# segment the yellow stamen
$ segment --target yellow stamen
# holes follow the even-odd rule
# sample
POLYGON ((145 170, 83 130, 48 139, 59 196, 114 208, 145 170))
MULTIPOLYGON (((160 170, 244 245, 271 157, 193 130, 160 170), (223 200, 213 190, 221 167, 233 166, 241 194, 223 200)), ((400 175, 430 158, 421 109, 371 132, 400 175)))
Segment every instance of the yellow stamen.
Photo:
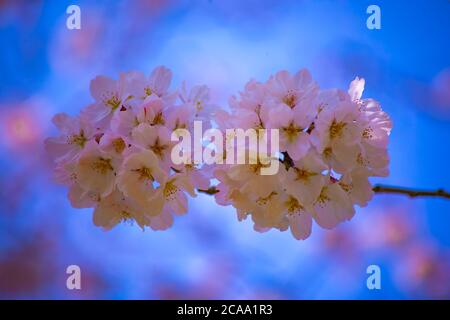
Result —
POLYGON ((113 95, 104 101, 105 105, 110 106, 112 110, 113 111, 117 109, 121 104, 121 100, 118 98, 116 94, 113 94, 113 95))
POLYGON ((288 214, 291 215, 293 214, 302 212, 304 209, 304 208, 295 197, 291 196, 290 195, 288 199, 285 203, 285 205, 287 209, 288 214))
POLYGON ((263 206, 267 204, 271 199, 274 196, 278 194, 275 192, 271 192, 268 196, 264 197, 261 197, 256 200, 256 203, 261 206, 263 206))
POLYGON ((154 118, 152 123, 150 124, 153 125, 163 125, 165 124, 165 120, 164 120, 162 112, 161 111, 157 113, 154 118))
POLYGON ((297 98, 295 94, 291 91, 288 91, 287 95, 282 99, 283 102, 292 109, 293 108, 295 107, 297 102, 297 98))
POLYGON ((162 159, 165 151, 168 147, 167 145, 164 145, 160 143, 160 141, 159 137, 157 137, 154 145, 150 146, 150 148, 156 155, 162 159))
POLYGON ((146 87, 144 88, 145 94, 147 97, 151 95, 152 93, 152 89, 150 87, 146 87))
POLYGON ((365 129, 364 130, 362 134, 362 137, 365 139, 372 139, 373 137, 373 129, 370 127, 369 127, 365 129))
POLYGON ((316 203, 323 204, 330 200, 330 199, 326 193, 328 188, 327 187, 323 187, 319 196, 317 200, 316 199, 316 203))
POLYGON ((199 101, 196 101, 195 107, 198 113, 200 111, 204 108, 202 101, 198 100, 199 101))
POLYGON ((139 174, 139 179, 142 180, 149 180, 153 182, 155 180, 152 174, 152 172, 150 168, 146 167, 142 167, 139 169, 137 169, 131 170, 139 174))
POLYGON ((317 174, 317 173, 306 171, 308 170, 296 168, 295 167, 296 175, 297 173, 296 180, 308 181, 310 177, 318 175, 317 174))
POLYGON ((92 163, 92 169, 98 173, 102 174, 104 175, 108 173, 108 171, 113 171, 113 168, 111 164, 111 159, 107 159, 100 157, 97 160, 92 163))
POLYGON ((72 135, 68 137, 68 143, 71 144, 75 144, 83 148, 85 144, 87 141, 87 139, 84 134, 84 132, 81 128, 79 135, 72 135))
POLYGON ((117 153, 123 153, 121 152, 125 149, 126 145, 123 139, 121 138, 117 138, 112 141, 112 144, 114 148, 117 153))
POLYGON ((287 137, 290 142, 296 141, 295 140, 300 133, 300 132, 304 131, 302 130, 304 129, 294 124, 294 122, 291 122, 288 127, 283 127, 282 130, 283 132, 287 137))
POLYGON ((330 139, 339 138, 342 136, 343 130, 346 126, 347 124, 344 122, 337 122, 336 119, 334 119, 329 129, 329 135, 330 139))
POLYGON ((168 200, 172 200, 174 199, 176 194, 179 190, 179 188, 174 184, 175 180, 175 179, 168 181, 165 186, 163 192, 164 197, 168 200))

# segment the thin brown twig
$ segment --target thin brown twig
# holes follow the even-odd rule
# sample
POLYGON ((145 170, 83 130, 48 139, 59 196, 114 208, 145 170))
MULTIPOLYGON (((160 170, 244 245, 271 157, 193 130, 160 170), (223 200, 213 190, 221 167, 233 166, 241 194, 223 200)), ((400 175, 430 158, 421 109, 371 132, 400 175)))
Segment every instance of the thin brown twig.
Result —
POLYGON ((207 194, 212 195, 213 195, 219 192, 215 186, 213 186, 207 189, 197 189, 198 192, 207 194))
POLYGON ((382 193, 401 194, 406 195, 410 197, 440 197, 450 199, 450 193, 445 191, 444 189, 430 190, 420 190, 401 187, 388 186, 384 185, 375 185, 373 189, 374 193, 382 193))
MULTIPOLYGON (((419 190, 401 187, 388 186, 384 185, 376 185, 372 188, 374 192, 379 194, 383 193, 394 194, 401 194, 406 195, 413 198, 416 197, 439 197, 443 198, 450 199, 450 193, 445 191, 444 189, 430 190, 419 190)), ((220 191, 214 186, 207 189, 198 189, 198 192, 205 193, 205 194, 214 195, 220 191)))

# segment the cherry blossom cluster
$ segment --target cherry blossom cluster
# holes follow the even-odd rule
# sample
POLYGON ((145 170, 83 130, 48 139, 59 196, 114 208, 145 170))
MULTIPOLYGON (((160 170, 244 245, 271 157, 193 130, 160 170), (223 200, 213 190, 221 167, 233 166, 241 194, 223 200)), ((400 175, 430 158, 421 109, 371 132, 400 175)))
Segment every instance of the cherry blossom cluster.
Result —
MULTIPOLYGON (((361 99, 365 81, 357 78, 351 82, 348 92, 336 89, 326 90, 320 89, 307 70, 301 70, 293 75, 286 71, 280 71, 263 83, 251 79, 237 98, 233 96, 230 100, 230 112, 216 111, 215 120, 223 131, 228 128, 279 129, 279 150, 278 159, 282 165, 276 175, 260 175, 260 169, 268 164, 267 159, 259 159, 255 164, 230 164, 216 165, 213 176, 221 182, 217 185, 216 202, 221 205, 231 205, 236 209, 239 221, 251 215, 255 230, 263 232, 275 228, 282 231, 290 229, 295 239, 306 239, 311 233, 313 219, 320 226, 327 229, 335 227, 338 223, 351 219, 355 213, 354 205, 365 206, 373 195, 369 176, 387 176, 389 160, 387 149, 388 138, 393 124, 378 102, 372 99, 361 99)), ((266 136, 261 137, 269 146, 272 142, 266 136)))
POLYGON ((187 212, 187 196, 196 197, 196 189, 208 189, 210 180, 198 166, 188 164, 174 165, 171 160, 171 151, 173 144, 170 137, 173 131, 180 128, 190 129, 194 120, 202 120, 205 124, 209 122, 209 112, 213 109, 209 102, 209 89, 205 86, 195 86, 188 90, 183 82, 181 90, 169 91, 173 72, 164 67, 157 67, 148 77, 138 72, 122 73, 117 81, 100 75, 91 81, 90 90, 94 102, 86 107, 76 116, 70 116, 64 113, 58 114, 52 119, 61 135, 46 139, 46 148, 56 163, 55 175, 57 180, 70 188, 68 196, 73 207, 78 208, 95 208, 93 218, 94 224, 109 230, 121 221, 134 221, 142 228, 148 226, 155 230, 164 230, 172 225, 174 215, 180 215, 187 212))
POLYGON ((73 208, 94 208, 94 224, 109 230, 121 221, 134 221, 143 228, 148 226, 155 230, 164 230, 172 225, 174 215, 186 214, 188 196, 196 197, 196 190, 215 195, 216 202, 221 205, 232 205, 237 211, 239 221, 251 216, 255 230, 263 232, 275 228, 283 231, 290 229, 296 239, 306 239, 311 233, 312 221, 327 229, 352 218, 355 213, 354 205, 365 206, 374 194, 368 177, 387 175, 389 161, 387 146, 392 122, 376 100, 361 98, 365 82, 358 78, 352 81, 348 90, 320 89, 307 70, 301 70, 293 75, 286 71, 280 71, 263 83, 251 79, 238 97, 230 97, 230 112, 219 109, 209 101, 209 89, 205 86, 195 86, 188 91, 184 82, 179 90, 169 91, 172 72, 164 67, 157 67, 148 77, 138 72, 122 73, 117 81, 100 75, 91 81, 90 89, 94 102, 83 109, 78 116, 72 117, 64 113, 56 115, 53 120, 61 135, 46 140, 46 148, 56 163, 55 178, 69 187, 69 198, 73 208), (206 147, 190 149, 192 139, 190 133, 194 131, 194 145, 203 146, 208 139, 195 133, 200 122, 215 139, 206 147), (205 155, 214 155, 214 164, 203 165, 190 159, 200 159, 205 155), (174 150, 178 160, 180 150, 187 162, 174 161, 174 150), (211 176, 220 181, 216 187, 210 187, 211 176), (220 132, 226 132, 225 142, 220 132), (232 161, 236 153, 240 160, 232 161), (213 122, 219 128, 210 128, 213 122))

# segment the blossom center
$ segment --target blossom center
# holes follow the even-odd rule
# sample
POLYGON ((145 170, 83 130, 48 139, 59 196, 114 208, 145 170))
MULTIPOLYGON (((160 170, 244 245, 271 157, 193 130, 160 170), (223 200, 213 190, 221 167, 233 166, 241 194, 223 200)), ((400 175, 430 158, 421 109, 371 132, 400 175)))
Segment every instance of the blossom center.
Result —
POLYGON ((372 139, 373 137, 373 129, 371 127, 367 127, 369 128, 364 129, 362 133, 362 137, 365 139, 372 139))
POLYGON ((352 188, 352 185, 350 184, 346 184, 341 181, 340 180, 339 185, 344 191, 348 193, 351 192, 352 188))
POLYGON ((117 138, 112 141, 112 146, 113 144, 114 150, 118 153, 122 153, 126 146, 124 140, 121 138, 117 138))
POLYGON ((110 106, 113 112, 115 110, 120 106, 121 102, 121 101, 117 95, 118 94, 112 94, 110 97, 104 100, 105 105, 110 106))
POLYGON ((302 128, 298 126, 293 122, 291 122, 288 127, 283 127, 282 130, 283 132, 287 137, 290 142, 294 141, 297 137, 303 130, 302 128))
POLYGON ((113 171, 113 168, 111 164, 111 159, 108 159, 100 157, 92 163, 92 169, 97 172, 103 175, 107 174, 109 171, 113 171))
POLYGON ((291 214, 299 213, 305 209, 303 207, 296 198, 292 196, 289 196, 288 200, 285 202, 285 206, 286 204, 288 214, 293 215, 291 214))
POLYGON ((343 130, 346 126, 347 124, 344 122, 338 122, 336 121, 338 120, 334 119, 329 129, 329 135, 330 139, 339 138, 342 136, 343 130))
POLYGON ((83 148, 86 142, 87 142, 87 138, 85 137, 83 129, 82 131, 81 129, 79 135, 73 135, 69 136, 68 143, 71 144, 75 144, 83 148))
POLYGON ((323 187, 325 188, 322 188, 321 192, 317 200, 316 199, 316 203, 318 203, 322 205, 331 200, 327 194, 327 187, 323 187))
POLYGON ((179 189, 178 188, 174 183, 174 180, 170 180, 172 181, 167 182, 165 186, 163 191, 164 197, 168 200, 173 200, 176 194, 179 189))
POLYGON ((151 95, 152 93, 152 89, 150 87, 146 87, 145 86, 144 91, 147 97, 151 95))
POLYGON ((258 158, 258 160, 256 164, 252 164, 251 163, 250 168, 253 173, 259 173, 259 172, 261 168, 266 168, 271 166, 270 162, 266 164, 262 163, 258 158))
POLYGON ((296 180, 308 181, 310 177, 317 175, 316 173, 307 171, 308 170, 296 168, 295 167, 296 175, 297 173, 296 180))
POLYGON ((141 167, 140 169, 136 169, 133 171, 139 174, 139 179, 142 180, 149 180, 153 182, 155 180, 152 174, 152 172, 150 168, 146 167, 141 167))
POLYGON ((366 166, 370 164, 369 163, 364 157, 362 154, 363 153, 358 153, 356 161, 358 162, 356 163, 362 166, 366 166))
POLYGON ((326 159, 330 159, 332 155, 332 149, 329 147, 328 147, 323 150, 323 154, 326 159))
POLYGON ((177 118, 175 124, 175 126, 174 130, 179 129, 187 129, 187 127, 186 123, 181 122, 179 118, 177 118))
POLYGON ((122 221, 124 221, 125 222, 133 219, 132 214, 124 210, 122 210, 121 212, 120 210, 120 214, 122 221))
POLYGON ((288 92, 287 94, 282 100, 285 104, 291 108, 291 109, 295 107, 297 102, 297 98, 295 94, 292 92, 288 92))
POLYGON ((163 117, 162 111, 159 111, 155 116, 151 124, 152 125, 164 125, 165 123, 165 121, 163 117))
POLYGON ((198 112, 202 110, 203 110, 204 107, 202 102, 203 101, 200 100, 196 101, 195 106, 196 111, 198 112))
POLYGON ((258 205, 263 206, 267 204, 271 199, 274 196, 278 194, 275 192, 271 192, 268 196, 264 197, 261 197, 256 200, 258 201, 256 201, 258 205))
POLYGON ((151 146, 150 147, 150 148, 158 157, 163 158, 163 157, 165 150, 169 147, 166 145, 164 145, 160 143, 159 137, 157 137, 154 144, 151 146))

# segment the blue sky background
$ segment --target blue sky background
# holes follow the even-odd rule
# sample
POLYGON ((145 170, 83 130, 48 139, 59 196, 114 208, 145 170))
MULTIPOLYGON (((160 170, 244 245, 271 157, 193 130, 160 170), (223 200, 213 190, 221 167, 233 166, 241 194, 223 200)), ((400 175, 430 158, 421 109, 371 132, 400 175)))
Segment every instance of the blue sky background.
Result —
POLYGON ((216 206, 212 197, 201 195, 190 203, 189 214, 176 220, 173 228, 165 232, 141 231, 137 226, 121 225, 108 233, 93 227, 91 211, 70 208, 65 188, 54 184, 51 179, 52 164, 43 151, 42 140, 56 132, 49 121, 56 112, 76 114, 90 101, 88 81, 99 74, 115 77, 122 71, 139 70, 147 73, 160 63, 172 69, 175 75, 173 88, 184 80, 192 84, 209 84, 213 98, 225 107, 228 96, 239 91, 251 77, 261 80, 283 68, 293 72, 306 66, 323 88, 346 88, 355 75, 366 78, 365 96, 378 99, 395 122, 390 144, 391 172, 389 177, 373 181, 400 186, 450 189, 449 155, 450 151, 450 2, 446 0, 418 1, 228 1, 220 0, 162 1, 0 1, 0 131, 0 298, 138 298, 204 298, 369 299, 450 298, 450 233, 450 201, 440 199, 413 199, 392 195, 377 195, 368 207, 360 209, 353 220, 327 232, 315 227, 311 239, 298 242, 288 233, 273 231, 263 234, 254 232, 250 221, 238 223, 233 208, 216 206), (65 286, 65 267, 75 263, 82 268, 83 290, 70 292, 65 286), (382 272, 382 290, 371 291, 366 288, 366 267, 372 264, 380 265, 382 272), (72 3, 81 7, 81 30, 67 30, 65 10, 72 3), (381 30, 368 30, 366 9, 371 3, 381 7, 381 30))

